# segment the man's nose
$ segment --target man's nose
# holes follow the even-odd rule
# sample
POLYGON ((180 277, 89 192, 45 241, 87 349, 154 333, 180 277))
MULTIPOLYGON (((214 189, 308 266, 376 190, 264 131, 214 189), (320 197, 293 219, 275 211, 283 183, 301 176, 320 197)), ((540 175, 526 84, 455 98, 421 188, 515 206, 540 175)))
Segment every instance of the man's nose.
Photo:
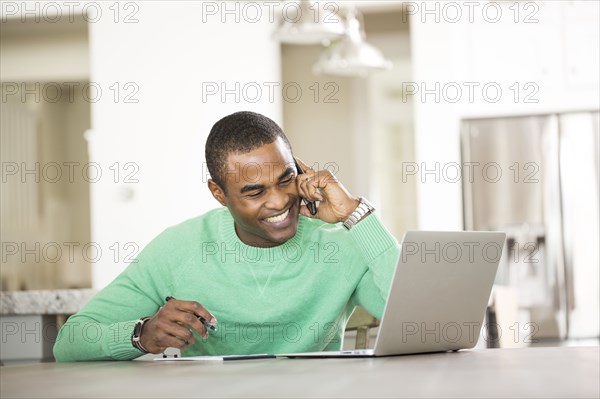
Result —
POLYGON ((289 197, 286 191, 280 189, 276 189, 271 191, 267 201, 266 206, 271 209, 280 210, 284 208, 288 203, 289 197))

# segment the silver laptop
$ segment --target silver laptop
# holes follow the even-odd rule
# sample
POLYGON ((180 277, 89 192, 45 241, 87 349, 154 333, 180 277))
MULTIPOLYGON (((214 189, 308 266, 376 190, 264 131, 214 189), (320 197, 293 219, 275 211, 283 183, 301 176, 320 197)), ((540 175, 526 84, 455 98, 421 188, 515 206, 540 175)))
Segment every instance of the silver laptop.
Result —
POLYGON ((505 232, 457 232, 409 231, 402 238, 401 252, 382 317, 378 335, 373 349, 358 350, 296 353, 276 355, 284 357, 371 357, 460 350, 474 347, 480 335, 486 309, 505 241, 505 232))

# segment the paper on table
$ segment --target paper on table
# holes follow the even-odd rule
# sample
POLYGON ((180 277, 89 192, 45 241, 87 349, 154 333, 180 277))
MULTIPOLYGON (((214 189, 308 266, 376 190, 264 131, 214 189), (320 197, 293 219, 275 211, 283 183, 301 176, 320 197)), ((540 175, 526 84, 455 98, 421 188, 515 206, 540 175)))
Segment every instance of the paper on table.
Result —
POLYGON ((222 361, 241 360, 264 359, 276 359, 275 355, 267 354, 254 354, 250 355, 237 355, 215 356, 201 356, 179 357, 163 357, 153 359, 156 361, 222 361))
POLYGON ((223 356, 203 356, 181 357, 175 357, 171 356, 169 357, 165 357, 155 358, 152 360, 159 361, 221 361, 223 360, 223 356))

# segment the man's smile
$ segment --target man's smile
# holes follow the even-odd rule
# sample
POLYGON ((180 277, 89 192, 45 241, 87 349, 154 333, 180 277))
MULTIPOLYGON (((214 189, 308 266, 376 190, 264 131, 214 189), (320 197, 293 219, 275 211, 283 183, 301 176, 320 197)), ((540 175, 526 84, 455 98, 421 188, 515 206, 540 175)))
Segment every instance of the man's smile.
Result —
POLYGON ((279 215, 266 218, 264 220, 269 223, 276 223, 281 222, 286 219, 289 214, 289 207, 287 210, 280 214, 279 215))
POLYGON ((294 203, 290 206, 289 206, 284 210, 278 212, 271 216, 262 219, 261 222, 265 223, 271 228, 275 228, 280 229, 289 227, 290 223, 291 223, 294 212, 297 208, 294 203))

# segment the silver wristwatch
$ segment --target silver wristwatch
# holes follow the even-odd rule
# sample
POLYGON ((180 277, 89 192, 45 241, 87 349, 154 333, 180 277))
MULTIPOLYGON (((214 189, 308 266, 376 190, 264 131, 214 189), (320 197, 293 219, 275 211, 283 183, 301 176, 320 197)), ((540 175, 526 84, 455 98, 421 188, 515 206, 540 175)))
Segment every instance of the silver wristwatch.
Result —
POLYGON ((373 212, 376 209, 363 197, 359 197, 359 204, 353 212, 343 223, 344 227, 345 227, 349 230, 359 221, 366 215, 373 212))

